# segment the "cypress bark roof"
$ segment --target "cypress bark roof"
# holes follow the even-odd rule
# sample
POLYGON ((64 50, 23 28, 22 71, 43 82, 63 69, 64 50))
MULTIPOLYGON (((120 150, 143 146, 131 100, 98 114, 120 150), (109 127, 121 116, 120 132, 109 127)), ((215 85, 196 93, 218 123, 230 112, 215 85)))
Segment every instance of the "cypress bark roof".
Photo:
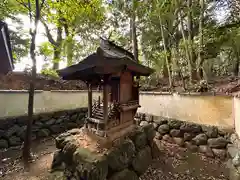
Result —
POLYGON ((152 69, 142 65, 134 61, 132 53, 131 53, 124 49, 107 40, 101 39, 100 47, 98 47, 97 51, 84 59, 77 64, 68 67, 64 69, 58 71, 59 75, 63 77, 63 79, 70 80, 74 80, 78 79, 87 81, 93 79, 100 79, 102 75, 114 74, 120 72, 125 69, 131 71, 134 75, 145 76, 149 76, 153 71, 152 69))

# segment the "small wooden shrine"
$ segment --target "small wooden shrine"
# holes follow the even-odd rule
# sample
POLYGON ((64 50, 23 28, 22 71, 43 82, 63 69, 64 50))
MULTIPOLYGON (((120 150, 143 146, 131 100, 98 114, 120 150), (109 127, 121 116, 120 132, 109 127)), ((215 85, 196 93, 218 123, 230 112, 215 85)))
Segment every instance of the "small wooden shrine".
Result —
POLYGON ((121 136, 130 131, 135 127, 134 122, 134 116, 139 106, 139 87, 136 81, 136 76, 149 76, 153 71, 153 70, 135 62, 133 54, 129 52, 109 41, 102 38, 96 52, 88 56, 77 64, 58 71, 59 75, 65 80, 83 80, 88 86, 88 112, 86 126, 87 131, 93 135, 99 137, 106 137, 111 140, 113 140, 121 136), (97 86, 102 88, 102 100, 100 96, 97 100, 93 102, 92 88, 97 86))

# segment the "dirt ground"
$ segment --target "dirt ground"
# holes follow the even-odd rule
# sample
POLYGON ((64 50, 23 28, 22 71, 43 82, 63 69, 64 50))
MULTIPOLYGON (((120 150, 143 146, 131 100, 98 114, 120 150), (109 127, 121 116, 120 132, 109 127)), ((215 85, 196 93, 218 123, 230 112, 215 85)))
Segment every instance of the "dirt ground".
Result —
MULTIPOLYGON (((228 170, 225 166, 224 162, 217 159, 207 158, 200 154, 194 154, 187 151, 183 148, 173 145, 165 143, 161 143, 161 153, 158 159, 155 159, 152 164, 144 175, 142 175, 140 179, 143 180, 147 179, 150 180, 229 180, 228 175, 228 170)), ((2 161, 0 165, 0 180, 47 180, 49 175, 53 154, 55 150, 54 139, 48 139, 40 142, 36 142, 33 146, 33 152, 36 156, 36 160, 32 162, 28 171, 24 170, 23 165, 20 159, 18 158, 20 154, 19 149, 13 150, 0 154, 2 157, 2 161)))

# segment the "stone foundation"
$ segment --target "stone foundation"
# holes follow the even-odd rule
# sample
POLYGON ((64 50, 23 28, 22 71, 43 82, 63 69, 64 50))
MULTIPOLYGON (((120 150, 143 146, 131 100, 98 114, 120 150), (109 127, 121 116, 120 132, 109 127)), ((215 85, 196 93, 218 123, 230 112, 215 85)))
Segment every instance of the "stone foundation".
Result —
MULTIPOLYGON (((74 128, 81 127, 84 123, 84 119, 87 109, 82 107, 81 109, 77 109, 68 111, 64 111, 51 113, 34 115, 34 118, 32 130, 32 139, 42 138, 61 133, 67 130, 74 128)), ((5 149, 16 146, 21 146, 23 142, 27 125, 27 120, 28 120, 27 116, 23 116, 19 117, 13 117, 0 120, 0 149, 5 149)))
POLYGON ((133 132, 113 146, 106 149, 100 148, 94 151, 89 147, 85 146, 80 146, 78 141, 81 141, 78 136, 82 131, 78 129, 73 129, 67 132, 62 134, 56 138, 56 145, 58 149, 54 156, 52 167, 52 176, 61 175, 63 179, 86 180, 138 180, 140 175, 143 174, 151 163, 152 157, 152 145, 155 134, 154 129, 152 125, 148 125, 143 127, 139 127, 133 132))
POLYGON ((153 125, 156 132, 155 140, 164 141, 171 143, 176 144, 182 147, 185 147, 194 152, 199 152, 204 154, 209 157, 214 157, 224 159, 227 157, 227 147, 231 145, 230 137, 232 133, 231 131, 223 130, 213 126, 208 126, 195 124, 191 124, 186 122, 161 117, 155 118, 150 115, 141 114, 137 114, 136 119, 137 123, 141 126, 144 126, 149 124, 153 125))

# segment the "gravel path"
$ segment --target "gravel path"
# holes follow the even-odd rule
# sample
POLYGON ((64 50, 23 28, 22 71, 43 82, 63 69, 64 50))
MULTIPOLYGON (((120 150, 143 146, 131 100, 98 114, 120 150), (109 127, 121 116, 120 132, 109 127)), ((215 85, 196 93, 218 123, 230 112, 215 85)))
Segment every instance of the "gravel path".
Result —
POLYGON ((154 161, 145 174, 141 176, 140 180, 229 180, 229 171, 226 167, 224 162, 218 159, 207 158, 201 154, 189 152, 184 148, 179 148, 178 146, 162 142, 159 145, 161 149, 160 157, 154 161))
MULTIPOLYGON (((160 152, 159 158, 154 160, 151 166, 147 171, 147 172, 140 177, 140 180, 229 180, 228 175, 228 170, 222 161, 215 159, 207 158, 200 154, 195 154, 188 152, 184 148, 180 148, 175 145, 164 143, 163 142, 159 144, 160 152)), ((18 159, 13 160, 10 162, 4 162, 1 167, 0 163, 0 171, 4 172, 5 176, 0 175, 0 179, 7 180, 48 180, 49 170, 51 165, 53 153, 55 150, 54 140, 49 140, 36 144, 34 150, 34 154, 37 154, 37 158, 31 165, 29 171, 25 171, 22 165, 18 159)), ((12 155, 16 156, 16 151, 14 152, 9 152, 8 155, 12 155)))

